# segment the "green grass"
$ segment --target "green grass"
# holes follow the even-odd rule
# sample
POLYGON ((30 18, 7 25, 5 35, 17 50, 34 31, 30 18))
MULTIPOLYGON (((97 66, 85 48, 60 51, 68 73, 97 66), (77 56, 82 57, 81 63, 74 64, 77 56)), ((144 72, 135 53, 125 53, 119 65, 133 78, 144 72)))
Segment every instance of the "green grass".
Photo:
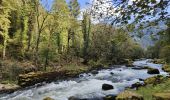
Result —
POLYGON ((170 79, 168 79, 168 80, 160 84, 154 86, 152 85, 148 85, 144 87, 139 88, 139 90, 135 90, 134 92, 138 93, 142 95, 143 95, 144 99, 145 100, 153 100, 152 95, 155 93, 164 92, 168 91, 169 93, 170 89, 170 79))

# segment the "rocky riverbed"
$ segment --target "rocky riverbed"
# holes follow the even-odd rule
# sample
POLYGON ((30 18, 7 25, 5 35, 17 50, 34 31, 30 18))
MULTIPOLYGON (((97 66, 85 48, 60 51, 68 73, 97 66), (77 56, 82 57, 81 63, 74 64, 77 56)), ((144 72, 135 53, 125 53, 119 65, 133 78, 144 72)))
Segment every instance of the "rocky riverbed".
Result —
POLYGON ((159 74, 160 75, 166 76, 168 74, 162 70, 162 65, 160 64, 155 64, 150 62, 150 60, 139 60, 141 61, 136 61, 133 63, 133 67, 127 67, 123 65, 118 68, 111 67, 111 68, 98 71, 93 71, 90 73, 86 73, 80 74, 78 78, 74 78, 70 79, 57 81, 49 83, 44 83, 44 85, 40 86, 33 86, 15 92, 11 94, 1 94, 0 96, 0 100, 42 100, 45 98, 49 97, 55 100, 67 100, 72 97, 81 99, 90 100, 103 100, 103 98, 109 95, 116 95, 121 92, 125 90, 125 88, 129 87, 133 84, 137 82, 141 83, 145 83, 142 81, 145 79, 159 74), (157 69, 156 73, 152 73, 152 74, 148 73, 148 69, 157 69))

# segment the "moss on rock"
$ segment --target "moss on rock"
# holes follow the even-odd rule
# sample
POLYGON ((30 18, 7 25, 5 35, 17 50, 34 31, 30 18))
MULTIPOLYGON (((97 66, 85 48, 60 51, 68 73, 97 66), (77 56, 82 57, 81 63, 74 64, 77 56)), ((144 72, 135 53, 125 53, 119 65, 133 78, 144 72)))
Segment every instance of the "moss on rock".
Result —
POLYGON ((161 75, 156 75, 158 76, 151 77, 144 80, 144 83, 145 85, 150 84, 158 84, 162 82, 167 78, 161 75))
POLYGON ((162 67, 162 71, 163 70, 166 72, 170 73, 170 65, 165 65, 162 67))

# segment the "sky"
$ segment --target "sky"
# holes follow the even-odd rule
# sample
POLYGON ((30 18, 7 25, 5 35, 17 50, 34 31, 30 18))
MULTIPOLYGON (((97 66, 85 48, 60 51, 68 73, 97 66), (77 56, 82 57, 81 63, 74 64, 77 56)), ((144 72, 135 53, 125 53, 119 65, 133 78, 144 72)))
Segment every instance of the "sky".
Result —
MULTIPOLYGON (((78 0, 78 1, 82 10, 83 9, 88 5, 86 3, 90 1, 91 0, 78 0)), ((46 0, 42 0, 42 4, 45 5, 47 2, 48 1, 48 5, 50 5, 51 7, 53 0, 46 0)), ((66 2, 69 2, 71 0, 66 0, 66 2)))

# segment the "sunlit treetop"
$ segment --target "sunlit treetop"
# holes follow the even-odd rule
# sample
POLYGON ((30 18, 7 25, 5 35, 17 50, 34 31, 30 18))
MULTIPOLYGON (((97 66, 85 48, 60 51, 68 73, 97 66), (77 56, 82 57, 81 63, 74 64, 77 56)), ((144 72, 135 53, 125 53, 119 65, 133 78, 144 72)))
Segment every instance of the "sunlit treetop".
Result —
POLYGON ((132 23, 146 22, 152 20, 165 20, 170 17, 168 10, 170 7, 170 1, 168 0, 93 0, 92 3, 92 15, 94 18, 101 19, 101 18, 110 22, 114 25, 115 24, 123 24, 132 23))

